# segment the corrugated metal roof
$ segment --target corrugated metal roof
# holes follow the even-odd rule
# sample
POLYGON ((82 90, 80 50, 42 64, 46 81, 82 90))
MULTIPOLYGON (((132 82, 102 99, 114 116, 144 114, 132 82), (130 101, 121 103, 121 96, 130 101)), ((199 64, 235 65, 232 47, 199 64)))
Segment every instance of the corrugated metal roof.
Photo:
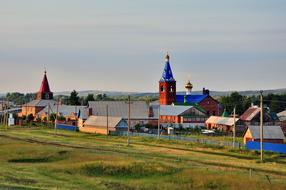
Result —
MULTIPOLYGON (((266 139, 285 139, 285 137, 282 130, 280 126, 263 126, 263 138, 266 139)), ((260 139, 260 126, 249 126, 248 130, 249 129, 251 134, 254 139, 260 139)))
POLYGON ((176 95, 176 102, 179 103, 184 103, 185 101, 185 96, 186 98, 187 103, 199 103, 204 100, 204 99, 208 97, 208 95, 176 95))
MULTIPOLYGON (((234 119, 230 117, 225 117, 215 116, 211 116, 206 122, 206 123, 215 124, 221 125, 232 126, 234 125, 234 119)), ((235 121, 236 122, 240 119, 238 118, 236 118, 235 121)))
MULTIPOLYGON (((89 118, 88 117, 88 110, 87 106, 82 106, 64 105, 59 105, 58 108, 58 112, 63 116, 68 116, 72 114, 78 115, 80 110, 80 118, 85 119, 89 118)), ((56 113, 57 111, 57 105, 51 105, 53 106, 48 107, 50 106, 45 107, 43 110, 38 113, 38 115, 44 114, 48 114, 48 112, 52 113, 56 113)))
MULTIPOLYGON (((106 116, 106 107, 108 104, 109 116, 117 117, 128 118, 128 102, 126 101, 90 101, 89 103, 89 107, 92 108, 93 115, 100 116, 106 116)), ((149 105, 144 101, 132 101, 131 104, 131 118, 134 119, 149 119, 149 105)))
POLYGON ((251 121, 256 115, 260 113, 260 108, 258 106, 255 106, 251 107, 240 116, 240 119, 243 121, 251 121))
POLYGON ((52 106, 57 104, 58 103, 54 100, 34 100, 28 103, 23 105, 23 106, 38 107, 45 107, 49 105, 52 106))
POLYGON ((188 110, 194 107, 192 106, 185 106, 169 105, 161 105, 160 108, 160 115, 167 116, 178 116, 182 114, 188 110))
MULTIPOLYGON (((84 125, 92 126, 96 127, 97 126, 106 126, 107 124, 107 117, 105 116, 90 116, 84 123, 84 125)), ((120 117, 108 117, 108 127, 111 128, 116 128, 116 127, 123 119, 120 117)))

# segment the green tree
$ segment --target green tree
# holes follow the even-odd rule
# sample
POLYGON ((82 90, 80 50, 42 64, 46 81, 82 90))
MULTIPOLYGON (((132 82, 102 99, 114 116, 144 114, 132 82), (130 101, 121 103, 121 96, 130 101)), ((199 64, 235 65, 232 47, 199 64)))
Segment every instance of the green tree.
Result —
POLYGON ((95 101, 94 94, 88 94, 86 98, 85 97, 84 105, 87 105, 89 101, 95 101))
POLYGON ((96 97, 96 101, 100 101, 103 100, 103 95, 101 94, 97 94, 96 97))
POLYGON ((286 94, 279 95, 275 94, 269 94, 264 97, 264 105, 267 105, 270 109, 271 112, 273 112, 277 113, 285 110, 286 108, 286 94))
POLYGON ((69 100, 70 105, 80 105, 80 103, 79 99, 80 99, 77 92, 74 90, 73 90, 70 95, 69 100))
POLYGON ((55 122, 56 117, 56 113, 51 113, 49 117, 49 119, 51 122, 55 122))
POLYGON ((221 97, 221 102, 228 113, 232 113, 234 108, 235 106, 237 114, 241 115, 251 104, 251 98, 248 98, 250 97, 240 95, 238 92, 234 92, 229 95, 230 96, 225 96, 221 97))

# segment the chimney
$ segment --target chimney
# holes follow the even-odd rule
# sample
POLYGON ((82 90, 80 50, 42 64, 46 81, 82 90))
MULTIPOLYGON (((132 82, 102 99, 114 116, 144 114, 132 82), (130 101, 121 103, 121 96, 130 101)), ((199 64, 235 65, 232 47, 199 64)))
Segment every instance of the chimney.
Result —
POLYGON ((210 93, 210 91, 208 89, 204 88, 203 89, 203 95, 209 95, 210 93))

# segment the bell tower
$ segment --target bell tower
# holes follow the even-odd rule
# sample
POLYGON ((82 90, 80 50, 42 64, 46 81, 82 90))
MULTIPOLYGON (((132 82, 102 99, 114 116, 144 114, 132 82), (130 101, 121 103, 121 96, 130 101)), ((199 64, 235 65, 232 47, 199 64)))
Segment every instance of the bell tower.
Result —
POLYGON ((44 75, 41 85, 40 90, 38 91, 36 99, 39 100, 52 100, 53 98, 53 94, 50 90, 50 89, 47 77, 47 73, 45 70, 44 75))
POLYGON ((168 53, 167 54, 165 58, 165 66, 163 72, 162 77, 159 82, 159 89, 160 105, 171 105, 171 104, 176 102, 176 82, 173 76, 173 75, 170 64, 170 57, 168 53))

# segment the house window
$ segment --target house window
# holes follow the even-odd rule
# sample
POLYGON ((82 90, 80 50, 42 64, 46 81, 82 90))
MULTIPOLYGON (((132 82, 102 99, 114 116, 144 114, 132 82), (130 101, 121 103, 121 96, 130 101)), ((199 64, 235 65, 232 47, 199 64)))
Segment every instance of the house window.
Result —
POLYGON ((164 93, 164 87, 162 85, 160 89, 162 93, 163 91, 164 93))

